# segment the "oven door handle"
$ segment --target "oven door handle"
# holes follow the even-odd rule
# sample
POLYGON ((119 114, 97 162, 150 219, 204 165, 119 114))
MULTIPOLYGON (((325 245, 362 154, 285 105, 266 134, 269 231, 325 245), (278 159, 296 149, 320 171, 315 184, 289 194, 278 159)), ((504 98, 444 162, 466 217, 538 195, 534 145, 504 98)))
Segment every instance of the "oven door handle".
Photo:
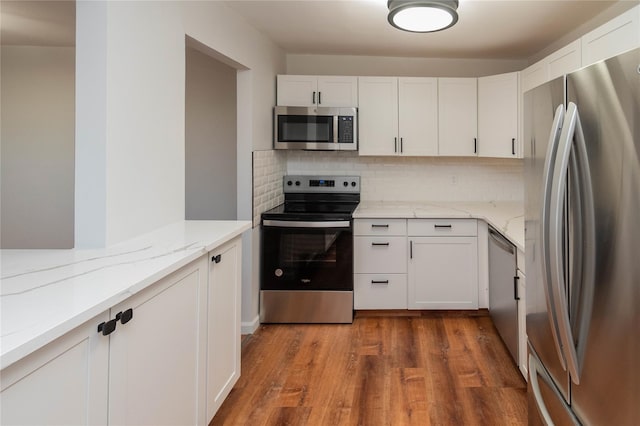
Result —
POLYGON ((351 225, 350 221, 298 221, 276 220, 263 220, 263 226, 277 227, 286 228, 349 228, 351 225))

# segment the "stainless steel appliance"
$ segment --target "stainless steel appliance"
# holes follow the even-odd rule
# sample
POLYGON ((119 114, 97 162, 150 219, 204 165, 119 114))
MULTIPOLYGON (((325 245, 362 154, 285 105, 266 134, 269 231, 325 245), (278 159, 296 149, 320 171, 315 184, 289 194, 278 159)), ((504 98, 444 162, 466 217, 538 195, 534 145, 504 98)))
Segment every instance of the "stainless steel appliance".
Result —
POLYGON ((353 319, 353 227, 352 214, 360 201, 360 179, 356 176, 284 176, 285 203, 261 215, 260 319, 265 323, 351 323, 353 319))
POLYGON ((514 245, 493 228, 489 226, 489 311, 494 324, 516 364, 518 360, 518 316, 517 311, 519 298, 518 293, 518 282, 516 260, 516 249, 514 245))
POLYGON ((529 342, 529 424, 640 425, 640 191, 640 48, 559 78, 524 94, 525 172, 525 249, 527 280, 527 331, 529 342))
POLYGON ((358 130, 357 107, 297 107, 275 106, 274 111, 274 149, 334 150, 357 150, 358 130))

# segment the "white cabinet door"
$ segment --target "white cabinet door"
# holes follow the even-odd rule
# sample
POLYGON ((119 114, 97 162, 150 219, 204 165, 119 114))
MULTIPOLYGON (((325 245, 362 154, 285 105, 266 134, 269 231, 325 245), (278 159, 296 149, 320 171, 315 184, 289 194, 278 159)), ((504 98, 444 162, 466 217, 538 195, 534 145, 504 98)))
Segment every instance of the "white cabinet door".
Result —
POLYGON ((640 5, 638 5, 585 35, 582 38, 582 65, 586 66, 594 63, 617 55, 626 51, 640 46, 640 5))
POLYGON ((546 60, 541 60, 521 71, 521 89, 522 93, 523 93, 545 83, 545 82, 549 81, 548 74, 548 69, 546 60))
POLYGON ((519 299, 517 303, 518 315, 518 364, 521 372, 526 380, 528 375, 527 345, 526 322, 526 278, 524 274, 521 270, 517 270, 518 284, 518 295, 519 299))
POLYGON ((478 280, 477 237, 410 237, 410 256, 408 268, 408 309, 478 309, 478 280))
POLYGON ((2 370, 0 401, 1 411, 0 424, 7 425, 97 425, 107 423, 109 338, 97 332, 97 325, 108 320, 108 312, 105 312, 26 357, 2 370))
POLYGON ((317 101, 317 76, 286 75, 277 75, 277 105, 282 106, 314 106, 317 101))
POLYGON ((358 81, 357 77, 347 76, 319 76, 297 75, 277 75, 277 105, 284 106, 306 106, 311 107, 315 106, 334 107, 358 107, 357 94, 357 86, 358 81))
POLYGON ((354 309, 407 309, 407 274, 354 274, 354 309))
POLYGON ((510 158, 517 158, 518 151, 517 147, 518 125, 518 73, 510 73, 478 78, 478 156, 485 157, 510 158))
POLYGON ((343 76, 319 76, 317 80, 317 91, 318 89, 317 102, 317 106, 336 107, 358 107, 358 81, 357 77, 343 76))
POLYGON ((241 240, 237 238, 211 252, 209 257, 208 314, 207 400, 207 423, 209 423, 229 393, 240 376, 241 344, 241 240))
POLYGON ((354 272, 359 273, 407 273, 407 248, 406 237, 402 236, 382 236, 378 237, 364 236, 354 237, 354 272))
POLYGON ((578 39, 548 56, 545 60, 547 62, 548 70, 548 81, 579 69, 582 65, 582 58, 581 39, 578 39))
POLYGON ((437 78, 403 78, 398 78, 399 104, 399 151, 402 155, 415 156, 434 156, 438 154, 438 87, 437 78))
POLYGON ((205 424, 206 344, 206 306, 207 258, 204 256, 131 297, 111 310, 111 317, 115 317, 117 313, 132 309, 133 318, 125 324, 118 323, 117 328, 110 336, 109 385, 109 423, 117 425, 150 425, 205 424))
POLYGON ((477 78, 439 78, 438 82, 439 152, 440 156, 477 156, 477 78))
POLYGON ((396 77, 359 77, 358 82, 359 118, 359 155, 396 155, 399 149, 398 142, 398 86, 396 77))

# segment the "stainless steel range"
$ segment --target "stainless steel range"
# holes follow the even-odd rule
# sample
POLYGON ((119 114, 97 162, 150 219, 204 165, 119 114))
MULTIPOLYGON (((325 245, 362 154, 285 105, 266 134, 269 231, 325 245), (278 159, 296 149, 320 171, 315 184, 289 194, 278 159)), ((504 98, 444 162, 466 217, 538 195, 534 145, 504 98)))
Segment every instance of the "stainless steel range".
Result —
POLYGON ((351 323, 353 319, 353 243, 352 214, 360 200, 360 178, 356 176, 296 176, 284 176, 283 184, 285 203, 262 214, 261 238, 260 297, 260 317, 262 323, 351 323))

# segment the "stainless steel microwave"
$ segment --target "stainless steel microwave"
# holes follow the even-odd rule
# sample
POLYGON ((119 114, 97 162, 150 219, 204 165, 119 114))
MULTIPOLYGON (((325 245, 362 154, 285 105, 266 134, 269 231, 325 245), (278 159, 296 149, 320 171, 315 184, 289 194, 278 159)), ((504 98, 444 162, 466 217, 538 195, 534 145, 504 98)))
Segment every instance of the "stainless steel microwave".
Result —
POLYGON ((274 111, 274 149, 332 150, 357 150, 358 135, 357 108, 353 107, 295 107, 275 106, 274 111))

